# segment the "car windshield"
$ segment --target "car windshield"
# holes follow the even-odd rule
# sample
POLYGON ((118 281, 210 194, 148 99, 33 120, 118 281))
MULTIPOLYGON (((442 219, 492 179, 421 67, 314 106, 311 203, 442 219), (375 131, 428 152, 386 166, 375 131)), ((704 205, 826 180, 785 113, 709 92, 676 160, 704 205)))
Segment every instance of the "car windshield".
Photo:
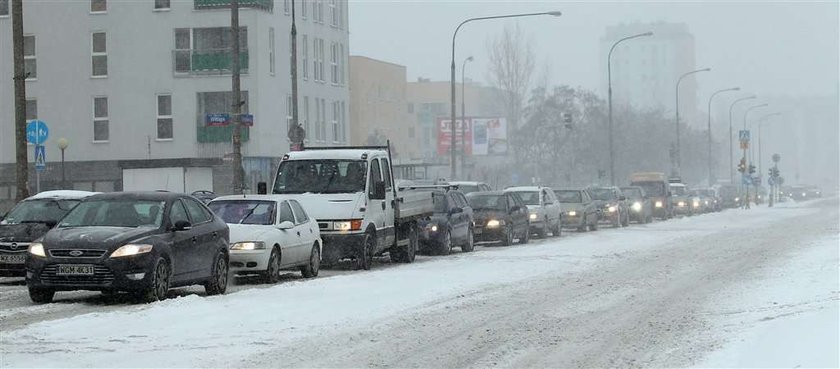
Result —
POLYGON ((598 200, 608 201, 617 199, 613 190, 608 188, 595 188, 590 191, 593 197, 598 200))
POLYGON ((477 195, 481 192, 475 193, 468 197, 470 205, 474 210, 493 210, 504 211, 506 207, 506 200, 505 196, 501 195, 477 195))
POLYGON ((663 182, 635 182, 631 185, 642 187, 648 196, 665 196, 665 188, 663 182))
POLYGON ((367 167, 366 161, 358 160, 338 160, 326 159, 324 160, 304 160, 282 161, 279 167, 272 192, 277 194, 324 193, 356 193, 365 191, 367 167))
POLYGON ((433 192, 432 196, 434 204, 434 212, 439 214, 448 212, 448 202, 446 198, 445 194, 438 192, 433 192))
POLYGON ((126 199, 104 199, 82 202, 66 215, 61 221, 59 227, 110 226, 117 227, 151 227, 156 228, 161 226, 165 204, 163 201, 126 199))
POLYGON ((462 193, 466 194, 465 195, 473 192, 477 192, 480 190, 478 185, 458 185, 458 188, 462 193))
POLYGON ((0 224, 18 224, 28 222, 56 222, 62 218, 80 202, 80 200, 36 199, 38 200, 27 200, 20 203, 10 211, 0 224))
POLYGON ((225 223, 232 224, 267 225, 274 224, 276 203, 272 201, 238 200, 220 200, 218 201, 212 201, 208 206, 212 211, 225 221, 225 223))
POLYGON ((642 192, 639 188, 623 188, 621 189, 623 193, 626 197, 636 198, 640 198, 643 197, 642 192))
POLYGON ((518 191, 514 193, 516 193, 523 201, 526 205, 540 205, 539 192, 535 191, 518 191))
POLYGON ((560 203, 578 203, 582 202, 582 199, 580 191, 574 190, 555 190, 555 193, 560 203))
POLYGON ((687 191, 685 186, 677 186, 671 185, 673 186, 670 186, 672 194, 675 196, 683 196, 687 194, 687 191))

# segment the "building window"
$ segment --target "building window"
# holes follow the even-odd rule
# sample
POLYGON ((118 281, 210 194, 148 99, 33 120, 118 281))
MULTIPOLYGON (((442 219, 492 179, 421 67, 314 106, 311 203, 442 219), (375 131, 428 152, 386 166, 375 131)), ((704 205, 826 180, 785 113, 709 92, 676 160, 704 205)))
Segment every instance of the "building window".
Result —
POLYGON ((337 85, 339 81, 338 52, 338 43, 333 42, 330 49, 331 51, 331 82, 335 85, 337 85))
MULTIPOLYGON (((207 124, 206 120, 207 114, 231 114, 233 107, 233 93, 230 91, 223 91, 219 92, 197 92, 197 123, 199 127, 203 127, 207 124)), ((247 90, 241 90, 241 99, 243 103, 241 107, 241 113, 246 115, 249 111, 249 94, 247 90)))
POLYGON ((339 84, 344 86, 345 82, 345 67, 346 69, 345 49, 343 43, 341 43, 340 46, 338 58, 339 66, 339 84))
POLYGON ((157 10, 169 10, 170 8, 170 0, 154 0, 154 9, 157 10))
POLYGON ((302 44, 301 42, 302 48, 302 74, 304 80, 308 80, 309 75, 308 71, 309 59, 308 35, 302 35, 302 44))
POLYGON ((90 12, 93 13, 103 13, 107 12, 107 0, 90 0, 90 12))
POLYGON ((290 1, 293 1, 291 0, 284 0, 284 14, 289 15, 290 13, 290 1))
POLYGON ((320 82, 325 82, 325 71, 324 67, 325 49, 325 44, 324 39, 318 39, 318 73, 320 77, 320 82))
POLYGON ((324 0, 319 0, 318 2, 317 0, 318 8, 318 21, 320 24, 324 24, 324 0))
POLYGON ((320 105, 321 109, 320 113, 321 119, 321 135, 322 141, 326 142, 327 138, 326 115, 326 100, 324 99, 320 99, 320 105))
POLYGON ((318 10, 318 2, 321 0, 313 0, 312 3, 312 15, 313 21, 314 23, 318 23, 318 18, 317 14, 318 10))
POLYGON ((31 99, 27 99, 25 103, 25 119, 28 120, 34 120, 38 118, 37 100, 31 99))
POLYGON ((303 100, 303 124, 304 132, 305 132, 307 136, 313 134, 310 130, 309 121, 310 116, 309 115, 309 97, 304 95, 303 100))
POLYGON ((93 114, 94 142, 107 142, 109 139, 109 116, 108 97, 94 97, 93 102, 93 114))
POLYGON ((24 71, 25 69, 26 80, 33 80, 37 79, 36 45, 35 35, 30 35, 28 36, 24 36, 24 71))
POLYGON ((339 129, 339 125, 340 111, 339 113, 340 106, 340 102, 336 101, 332 103, 332 126, 333 142, 335 143, 339 142, 340 134, 339 129))
POLYGON ((288 132, 288 128, 292 126, 293 120, 293 100, 291 95, 287 95, 286 104, 286 114, 287 130, 288 132))
POLYGON ((338 15, 336 5, 336 0, 329 0, 329 13, 331 20, 330 24, 333 28, 338 26, 338 15))
POLYGON ((173 129, 172 106, 172 97, 168 94, 157 95, 157 140, 169 140, 173 139, 173 129))
POLYGON ((343 143, 347 143, 346 130, 347 126, 346 117, 346 106, 344 101, 343 100, 340 104, 340 124, 339 122, 340 128, 339 126, 340 132, 340 139, 343 143))
POLYGON ((0 0, 0 17, 4 17, 9 16, 9 0, 0 0))
POLYGON ((92 35, 92 76, 97 77, 107 77, 108 72, 107 63, 107 51, 106 32, 94 32, 92 35))
POLYGON ((303 20, 306 20, 307 18, 307 7, 306 0, 300 0, 301 4, 301 16, 303 20))
MULTIPOLYGON (((174 74, 223 74, 230 73, 232 69, 232 55, 231 51, 232 41, 232 35, 229 27, 211 27, 207 28, 175 28, 174 74)), ((240 27, 240 71, 247 74, 249 67, 248 42, 248 33, 247 27, 240 27)))
POLYGON ((269 43, 268 47, 269 51, 269 71, 271 75, 275 75, 275 32, 273 27, 269 27, 269 43))
POLYGON ((339 29, 343 29, 344 25, 344 0, 338 0, 338 27, 339 29))

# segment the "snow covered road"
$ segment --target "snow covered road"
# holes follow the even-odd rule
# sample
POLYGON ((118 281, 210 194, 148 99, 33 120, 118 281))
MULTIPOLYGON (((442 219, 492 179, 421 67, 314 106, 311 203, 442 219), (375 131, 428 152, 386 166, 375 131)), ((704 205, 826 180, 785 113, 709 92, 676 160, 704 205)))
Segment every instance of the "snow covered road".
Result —
POLYGON ((769 209, 736 210, 640 226, 567 236, 522 246, 481 248, 475 253, 424 259, 420 262, 361 272, 333 272, 332 277, 285 283, 263 288, 247 288, 227 295, 207 298, 192 294, 147 306, 93 304, 88 300, 42 306, 23 305, 17 298, 9 298, 15 305, 0 312, 0 367, 274 366, 293 367, 456 367, 475 366, 532 367, 768 366, 793 365, 837 366, 838 263, 838 200, 834 198, 769 209), (759 362, 749 355, 784 344, 784 338, 813 325, 828 326, 807 350, 790 351, 784 360, 759 362), (60 319, 50 320, 53 309, 60 319), (815 354, 822 360, 806 361, 815 354))

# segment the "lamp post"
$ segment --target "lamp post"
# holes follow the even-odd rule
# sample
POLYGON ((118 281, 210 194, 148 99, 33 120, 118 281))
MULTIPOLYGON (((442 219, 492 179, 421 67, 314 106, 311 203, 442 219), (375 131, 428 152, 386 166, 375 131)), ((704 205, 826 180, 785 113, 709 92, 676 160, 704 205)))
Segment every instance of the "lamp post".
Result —
POLYGON ((453 33, 452 39, 451 58, 451 74, 450 78, 451 96, 451 114, 450 129, 451 133, 450 152, 451 178, 454 180, 456 176, 456 129, 455 125, 456 117, 456 101, 455 80, 456 76, 455 67, 455 43, 457 34, 461 27, 467 23, 475 21, 511 18, 535 16, 547 15, 556 16, 561 16, 561 11, 552 11, 550 12, 528 13, 491 16, 470 18, 463 21, 457 26, 453 33))
POLYGON ((763 173, 760 171, 763 170, 763 163, 761 151, 762 149, 762 126, 767 123, 766 119, 770 117, 775 116, 781 115, 780 111, 774 113, 770 113, 763 116, 759 119, 758 128, 758 163, 759 161, 758 169, 759 173, 763 173))
POLYGON ((466 132, 465 107, 465 66, 467 62, 473 62, 473 56, 470 56, 464 60, 462 64, 461 105, 461 123, 461 161, 462 175, 465 171, 466 165, 466 138, 465 140, 466 132))
POLYGON ((66 185, 65 168, 65 151, 69 145, 69 141, 64 137, 57 139, 57 145, 61 153, 61 189, 67 189, 66 185))
MULTIPOLYGON (((709 100, 707 112, 708 112, 707 137, 708 135, 708 185, 712 187, 713 181, 713 175, 712 152, 712 145, 711 122, 711 110, 713 98, 717 95, 724 92, 733 91, 739 91, 741 87, 733 87, 731 88, 723 89, 715 91, 710 97, 709 100)), ((731 138, 731 131, 730 136, 731 138)))
POLYGON ((675 106, 676 114, 676 174, 681 176, 681 158, 680 135, 679 112, 679 87, 683 79, 688 76, 701 72, 707 72, 711 70, 710 68, 702 68, 704 69, 699 69, 688 72, 680 76, 676 85, 675 94, 675 98, 676 102, 675 106))
POLYGON ((610 162, 610 173, 611 185, 615 185, 614 160, 615 155, 614 150, 613 122, 612 101, 611 72, 611 55, 616 46, 622 42, 636 38, 650 36, 654 35, 651 31, 622 38, 613 44, 608 54, 608 88, 609 130, 608 134, 609 140, 610 162))
POLYGON ((732 165, 734 165, 734 152, 733 135, 732 114, 734 106, 739 102, 754 99, 758 96, 754 95, 750 95, 736 100, 731 103, 729 111, 729 119, 730 157, 730 164, 729 168, 730 176, 730 184, 734 184, 734 173, 732 165))
MULTIPOLYGON (((745 110, 744 114, 743 125, 743 129, 746 130, 747 128, 747 118, 750 111, 760 108, 768 106, 769 104, 765 103, 763 104, 755 105, 750 107, 745 110)), ((746 190, 745 201, 744 200, 745 205, 744 209, 750 209, 750 203, 749 190, 750 184, 745 185, 746 190)), ((749 169, 752 165, 752 160, 750 159, 746 172, 744 173, 751 177, 751 174, 749 173, 749 169)), ((747 157, 747 148, 743 148, 743 158, 746 163, 747 157)))

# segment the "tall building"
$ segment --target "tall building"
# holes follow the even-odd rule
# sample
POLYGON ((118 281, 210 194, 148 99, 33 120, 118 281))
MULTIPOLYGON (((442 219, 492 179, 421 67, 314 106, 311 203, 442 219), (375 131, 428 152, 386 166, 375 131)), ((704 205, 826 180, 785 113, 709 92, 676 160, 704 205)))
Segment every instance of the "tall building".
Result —
MULTIPOLYGON (((607 68, 607 60, 610 49, 616 41, 626 37, 647 32, 654 32, 652 37, 642 37, 619 44, 614 50, 612 56, 612 84, 614 104, 627 104, 640 108, 660 108, 667 112, 673 113, 676 102, 675 92, 678 79, 682 74, 696 69, 695 62, 695 41, 686 24, 658 22, 659 23, 642 23, 624 24, 608 27, 601 41, 601 59, 603 74, 602 86, 605 97, 608 89, 607 68)), ((680 108, 681 120, 689 125, 697 127, 702 123, 697 118, 697 85, 695 76, 687 76, 680 85, 680 108)))
MULTIPOLYGON (((41 189, 68 188, 103 191, 139 189, 163 189, 186 191, 205 189, 223 193, 231 191, 230 159, 232 126, 228 124, 233 104, 231 89, 231 43, 229 3, 223 0, 138 0, 134 1, 82 0, 74 1, 24 1, 25 64, 27 71, 27 119, 38 119, 48 124, 47 167, 41 175, 41 189), (57 139, 66 138, 66 181, 62 187, 57 139)), ((253 124, 242 131, 246 184, 253 189, 257 181, 269 181, 278 157, 289 149, 287 134, 292 117, 291 74, 291 0, 240 0, 241 51, 243 120, 253 124)), ((342 144, 348 143, 348 88, 347 83, 348 29, 347 0, 295 0, 298 32, 299 116, 309 145, 342 144)), ((11 51, 0 53, 0 154, 0 200, 14 197, 14 118, 12 82, 13 67, 11 51)), ((7 0, 0 0, 0 50, 11 50, 12 29, 7 0)), ((30 145, 30 163, 34 156, 30 145)))

